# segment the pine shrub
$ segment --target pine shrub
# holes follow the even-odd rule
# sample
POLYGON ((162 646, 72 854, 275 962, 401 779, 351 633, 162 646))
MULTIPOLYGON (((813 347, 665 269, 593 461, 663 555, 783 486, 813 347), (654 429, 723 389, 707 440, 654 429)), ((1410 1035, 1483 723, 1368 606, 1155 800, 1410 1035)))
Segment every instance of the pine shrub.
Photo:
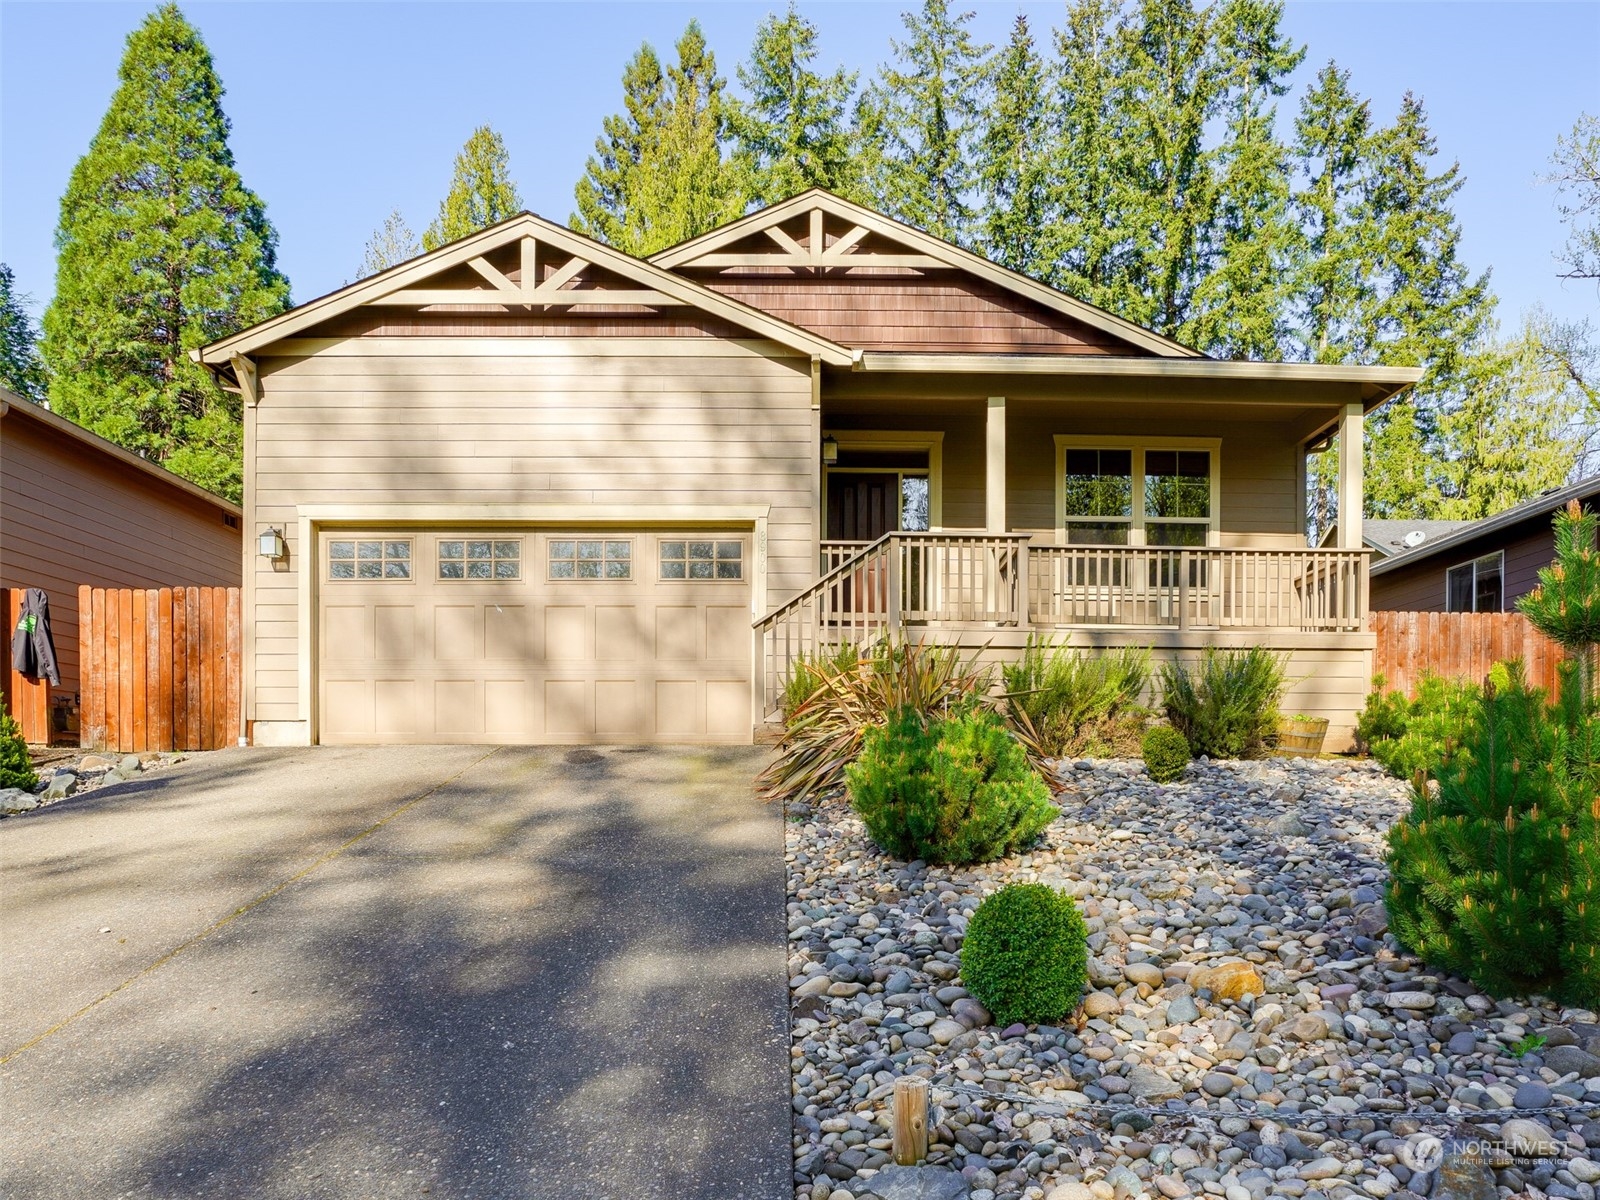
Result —
POLYGON ((1077 1009, 1087 982, 1087 928, 1070 895, 1040 883, 1009 884, 980 903, 966 931, 960 957, 962 984, 989 1010, 999 1025, 1053 1022, 1077 1009))
POLYGON ((1194 753, 1216 758, 1256 758, 1266 754, 1282 722, 1279 705, 1286 678, 1286 657, 1255 646, 1245 650, 1226 650, 1206 646, 1193 669, 1181 662, 1166 663, 1161 672, 1162 704, 1169 723, 1183 735, 1194 753))
POLYGON ((1357 722, 1357 747, 1375 758, 1394 777, 1409 780, 1421 773, 1431 777, 1438 772, 1448 751, 1460 742, 1481 701, 1479 685, 1459 680, 1448 680, 1425 673, 1418 682, 1416 698, 1409 700, 1396 690, 1383 694, 1378 679, 1357 722))
POLYGON ((1178 779, 1183 775, 1191 760, 1191 751, 1187 741, 1179 731, 1169 726, 1154 726, 1146 732, 1140 745, 1147 772, 1153 781, 1164 784, 1178 779))
POLYGON ((32 767, 27 747, 18 725, 4 706, 0 704, 0 787, 9 788, 31 789, 37 784, 38 778, 32 767))
POLYGON ((1560 704, 1548 708, 1542 691, 1527 687, 1519 664, 1514 664, 1503 687, 1487 681, 1460 742, 1447 750, 1434 791, 1419 780, 1410 815, 1390 831, 1388 911, 1395 938, 1431 965, 1464 977, 1496 996, 1548 994, 1582 1006, 1600 1006, 1600 803, 1595 791, 1600 722, 1585 699, 1577 670, 1564 670, 1560 704))
POLYGON ((1131 647, 1083 654, 1032 635, 1020 661, 1002 667, 1008 714, 1026 714, 1026 725, 1036 731, 1043 752, 1054 757, 1095 756, 1130 754, 1135 749, 1146 718, 1139 701, 1150 679, 1150 651, 1131 647))
POLYGON ((905 707, 883 727, 867 729, 860 757, 844 771, 850 799, 875 842, 887 853, 901 859, 965 865, 999 858, 1036 838, 1058 815, 1045 785, 996 713, 971 705, 950 719, 929 721, 915 708, 905 707))

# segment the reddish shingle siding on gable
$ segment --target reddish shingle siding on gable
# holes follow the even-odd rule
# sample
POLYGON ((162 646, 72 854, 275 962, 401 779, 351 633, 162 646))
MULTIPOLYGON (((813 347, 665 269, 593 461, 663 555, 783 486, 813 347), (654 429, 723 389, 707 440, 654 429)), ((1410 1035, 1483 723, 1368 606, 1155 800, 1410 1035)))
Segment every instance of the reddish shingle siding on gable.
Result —
POLYGON ((301 336, 311 337, 505 337, 554 338, 671 337, 747 339, 754 335, 716 317, 679 305, 661 312, 630 306, 612 306, 601 311, 563 310, 542 314, 475 309, 418 310, 372 308, 362 309, 332 319, 301 336))
POLYGON ((847 346, 863 350, 882 351, 1147 356, 1148 352, 980 279, 954 271, 919 277, 874 275, 815 277, 740 274, 690 273, 683 273, 723 294, 847 346))

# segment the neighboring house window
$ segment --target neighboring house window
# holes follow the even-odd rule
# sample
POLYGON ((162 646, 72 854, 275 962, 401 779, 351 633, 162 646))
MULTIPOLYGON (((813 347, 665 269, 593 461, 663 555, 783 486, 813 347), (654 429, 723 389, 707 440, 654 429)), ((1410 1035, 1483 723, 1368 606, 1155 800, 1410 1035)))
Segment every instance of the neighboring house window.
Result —
POLYGON ((1078 439, 1058 435, 1058 527, 1066 544, 1201 547, 1211 544, 1218 527, 1219 443, 1216 439, 1184 439, 1145 444, 1115 444, 1115 439, 1078 439))
POLYGON ((354 540, 333 540, 328 543, 328 576, 330 580, 411 580, 411 540, 358 539, 354 540))
POLYGON ((1503 612, 1503 550, 1448 569, 1446 580, 1446 612, 1503 612))
POLYGON ((665 580, 739 580, 743 578, 743 544, 739 541, 675 541, 660 542, 660 579, 665 580))
POLYGON ((625 540, 564 540, 552 539, 548 545, 548 577, 553 580, 571 579, 588 580, 626 580, 632 578, 632 542, 625 540))
POLYGON ((438 577, 442 580, 458 579, 477 580, 517 580, 521 578, 521 544, 520 540, 463 539, 459 540, 441 540, 438 544, 438 577))

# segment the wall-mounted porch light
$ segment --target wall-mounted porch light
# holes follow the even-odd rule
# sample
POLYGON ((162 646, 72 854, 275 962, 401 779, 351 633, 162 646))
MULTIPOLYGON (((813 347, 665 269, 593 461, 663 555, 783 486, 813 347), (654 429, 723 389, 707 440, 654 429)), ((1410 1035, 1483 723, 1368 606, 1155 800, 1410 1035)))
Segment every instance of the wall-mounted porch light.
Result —
POLYGON ((286 547, 282 533, 277 528, 269 528, 258 536, 258 552, 260 556, 272 560, 282 559, 285 555, 286 547))
POLYGON ((822 438, 822 462, 828 466, 834 466, 838 464, 839 448, 839 442, 830 434, 822 438))

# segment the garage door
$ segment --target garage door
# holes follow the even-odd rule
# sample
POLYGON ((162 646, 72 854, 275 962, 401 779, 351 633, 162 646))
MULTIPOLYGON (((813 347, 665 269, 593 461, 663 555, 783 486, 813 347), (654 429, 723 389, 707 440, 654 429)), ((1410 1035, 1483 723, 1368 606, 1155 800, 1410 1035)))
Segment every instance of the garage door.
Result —
POLYGON ((319 680, 321 740, 330 743, 422 743, 747 742, 751 735, 750 537, 747 531, 481 530, 324 531, 319 540, 319 680))

